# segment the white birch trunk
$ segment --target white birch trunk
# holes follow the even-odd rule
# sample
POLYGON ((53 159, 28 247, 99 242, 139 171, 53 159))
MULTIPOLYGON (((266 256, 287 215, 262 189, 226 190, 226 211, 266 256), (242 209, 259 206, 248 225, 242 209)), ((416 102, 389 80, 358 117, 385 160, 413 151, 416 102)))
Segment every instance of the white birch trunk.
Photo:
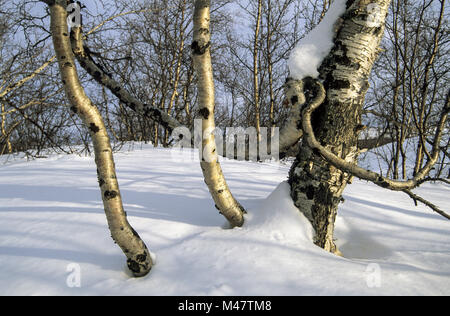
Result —
POLYGON ((71 108, 82 120, 89 130, 93 143, 99 184, 101 191, 104 208, 109 228, 113 239, 120 247, 127 257, 127 265, 135 276, 144 276, 149 272, 152 266, 152 261, 148 249, 139 236, 127 221, 119 189, 109 137, 101 115, 98 110, 87 96, 79 81, 68 32, 66 5, 66 0, 58 0, 54 1, 45 1, 50 6, 51 22, 51 32, 59 66, 61 76, 71 108))
POLYGON ((217 208, 222 215, 227 218, 231 226, 242 226, 244 222, 244 209, 235 199, 231 193, 227 184, 220 165, 214 136, 215 122, 214 116, 215 100, 214 84, 210 51, 210 0, 195 0, 194 25, 194 37, 192 45, 192 51, 194 64, 194 68, 198 77, 198 91, 199 113, 202 119, 202 128, 203 136, 201 149, 201 167, 204 177, 206 183, 217 208))

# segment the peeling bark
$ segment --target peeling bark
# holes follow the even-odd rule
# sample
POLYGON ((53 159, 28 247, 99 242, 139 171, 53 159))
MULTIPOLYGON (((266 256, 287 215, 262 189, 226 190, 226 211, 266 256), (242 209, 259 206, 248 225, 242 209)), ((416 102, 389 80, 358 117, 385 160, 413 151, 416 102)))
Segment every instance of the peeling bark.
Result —
POLYGON ((208 188, 218 210, 229 222, 233 226, 242 226, 244 222, 244 216, 245 210, 235 199, 231 193, 224 177, 218 158, 215 140, 213 132, 215 128, 214 110, 215 106, 215 97, 212 67, 210 52, 210 0, 195 0, 194 23, 194 37, 191 45, 194 65, 198 78, 197 83, 198 89, 199 114, 202 119, 202 133, 203 133, 201 150, 201 168, 208 188))
MULTIPOLYGON (((319 69, 320 77, 326 92, 323 102, 312 115, 311 120, 312 129, 317 137, 318 142, 330 152, 349 164, 356 165, 358 156, 358 139, 361 122, 362 107, 368 86, 368 78, 373 64, 377 56, 378 47, 384 31, 384 23, 390 0, 356 0, 347 2, 346 11, 342 17, 342 22, 338 27, 333 41, 334 45, 330 53, 322 63, 319 69)), ((297 157, 290 171, 289 180, 291 187, 291 195, 297 207, 306 215, 313 225, 316 233, 314 242, 319 246, 330 252, 340 254, 333 240, 334 226, 338 206, 342 199, 342 193, 351 178, 350 174, 341 170, 322 157, 320 151, 308 144, 308 135, 304 135, 297 157)), ((304 79, 306 105, 314 103, 319 99, 321 89, 314 80, 304 79)))
POLYGON ((50 5, 51 23, 51 33, 58 62, 62 81, 64 84, 66 96, 70 103, 70 107, 74 110, 88 128, 93 142, 97 172, 105 212, 113 240, 118 244, 126 256, 128 267, 135 276, 144 276, 149 272, 152 266, 152 261, 148 249, 139 236, 127 221, 126 214, 124 210, 117 180, 111 146, 107 131, 100 113, 87 96, 79 81, 68 32, 66 5, 67 1, 63 0, 57 0, 52 2, 44 1, 50 5))

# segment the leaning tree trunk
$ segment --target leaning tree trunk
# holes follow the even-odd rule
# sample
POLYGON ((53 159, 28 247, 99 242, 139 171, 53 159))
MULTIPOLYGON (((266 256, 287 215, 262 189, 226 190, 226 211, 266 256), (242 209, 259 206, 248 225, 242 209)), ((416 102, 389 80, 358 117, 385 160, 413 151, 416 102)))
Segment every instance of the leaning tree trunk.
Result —
POLYGON ((214 134, 215 124, 214 114, 215 102, 215 97, 210 48, 210 0, 195 0, 194 23, 194 37, 192 45, 192 49, 194 68, 197 74, 199 113, 202 119, 202 146, 200 147, 201 163, 201 167, 205 180, 215 204, 219 211, 229 222, 233 226, 242 226, 244 222, 244 216, 245 210, 235 199, 232 195, 225 180, 218 158, 214 134))
POLYGON ((152 261, 147 247, 127 220, 121 199, 109 137, 100 113, 87 96, 79 81, 68 31, 66 6, 67 0, 49 0, 45 2, 49 5, 51 17, 51 32, 61 75, 67 97, 73 112, 77 114, 88 128, 93 142, 98 179, 105 212, 113 240, 118 244, 127 257, 127 265, 135 276, 144 276, 149 272, 152 266, 152 261))
MULTIPOLYGON (((346 11, 335 26, 334 46, 319 68, 320 77, 326 92, 323 103, 314 113, 312 117, 312 126, 318 141, 326 148, 337 156, 350 163, 357 164, 358 152, 358 134, 362 130, 361 117, 365 94, 368 88, 368 78, 377 55, 379 44, 384 32, 384 23, 389 6, 390 0, 347 0, 346 5, 346 11)), ((306 140, 309 135, 304 135, 304 139, 300 147, 299 152, 289 174, 289 182, 291 186, 291 195, 295 204, 306 216, 311 222, 315 231, 315 244, 331 252, 340 254, 333 240, 334 226, 338 206, 342 199, 342 194, 351 176, 332 165, 322 158, 320 152, 311 148, 306 140)), ((306 104, 316 101, 320 94, 320 90, 315 81, 308 79, 304 81, 306 104)))

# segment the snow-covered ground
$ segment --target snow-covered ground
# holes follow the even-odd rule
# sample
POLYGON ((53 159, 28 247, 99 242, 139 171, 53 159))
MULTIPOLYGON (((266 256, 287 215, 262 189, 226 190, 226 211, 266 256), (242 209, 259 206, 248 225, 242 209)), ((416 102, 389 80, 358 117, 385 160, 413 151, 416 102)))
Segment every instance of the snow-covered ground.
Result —
MULTIPOLYGON (((203 180, 198 162, 190 158, 192 153, 178 154, 170 150, 138 145, 134 150, 121 152, 115 155, 118 175, 126 210, 130 221, 155 256, 157 262, 148 276, 135 280, 126 270, 125 257, 111 239, 104 216, 92 157, 57 155, 32 161, 16 159, 0 166, 0 295, 386 295, 450 295, 450 222, 422 206, 416 207, 406 195, 387 191, 373 185, 358 181, 347 188, 336 225, 336 237, 344 258, 327 253, 312 244, 312 230, 307 220, 293 207, 286 182, 289 164, 223 161, 223 169, 233 193, 248 210, 245 227, 231 230, 224 228, 225 221, 215 209, 203 180)), ((426 184, 419 192, 448 211, 450 188, 441 184, 426 184)))

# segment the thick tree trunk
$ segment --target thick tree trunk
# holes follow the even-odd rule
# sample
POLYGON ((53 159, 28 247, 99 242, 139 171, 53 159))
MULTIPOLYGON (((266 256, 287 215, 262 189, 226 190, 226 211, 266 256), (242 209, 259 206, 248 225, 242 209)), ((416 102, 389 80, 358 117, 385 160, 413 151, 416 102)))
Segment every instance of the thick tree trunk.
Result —
POLYGON ((121 247, 127 258, 127 265, 135 276, 144 276, 149 272, 152 266, 152 261, 148 249, 133 228, 128 223, 121 199, 109 137, 101 115, 98 110, 87 96, 79 81, 68 32, 66 5, 66 0, 57 0, 55 1, 44 1, 50 6, 51 20, 51 33, 67 98, 70 102, 71 110, 77 114, 88 128, 93 142, 98 179, 101 191, 104 208, 112 238, 121 247))
MULTIPOLYGON (((362 130, 361 121, 362 108, 368 85, 368 78, 373 64, 377 56, 378 47, 384 31, 384 24, 390 0, 347 0, 346 11, 341 18, 340 25, 336 23, 337 29, 333 42, 334 46, 330 53, 319 68, 320 77, 326 92, 325 100, 315 112, 312 118, 312 126, 319 142, 330 151, 347 162, 356 164, 358 156, 358 134, 362 130)), ((333 240, 334 228, 338 205, 342 200, 342 194, 351 176, 332 165, 322 158, 320 152, 311 148, 306 140, 309 135, 305 135, 298 154, 289 174, 289 180, 291 187, 291 195, 296 205, 312 223, 315 230, 315 244, 331 252, 340 254, 333 240)), ((320 92, 314 80, 306 79, 303 84, 307 103, 315 102, 320 92)))
POLYGON ((210 49, 210 0, 195 0, 194 25, 194 37, 192 45, 192 49, 194 68, 197 74, 199 113, 202 119, 202 130, 201 163, 201 168, 203 172, 204 178, 216 206, 221 214, 226 217, 229 222, 232 226, 242 226, 244 222, 244 209, 235 199, 232 195, 225 180, 218 158, 214 134, 215 124, 214 114, 215 102, 215 94, 210 49))

